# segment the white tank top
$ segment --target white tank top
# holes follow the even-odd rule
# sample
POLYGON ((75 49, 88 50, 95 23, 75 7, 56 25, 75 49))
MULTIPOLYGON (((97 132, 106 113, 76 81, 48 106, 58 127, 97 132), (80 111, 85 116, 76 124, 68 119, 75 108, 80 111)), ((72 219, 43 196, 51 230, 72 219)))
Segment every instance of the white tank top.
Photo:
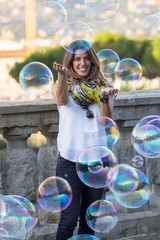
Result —
MULTIPOLYGON (((84 129, 85 125, 89 120, 90 119, 86 117, 86 110, 82 109, 78 104, 77 105, 71 96, 69 96, 69 102, 65 105, 61 106, 59 110, 59 130, 57 140, 57 144, 58 150, 61 156, 66 159, 71 161, 74 162, 76 161, 78 156, 82 150, 84 150, 87 146, 85 142, 84 135, 84 129)), ((94 103, 89 106, 89 109, 93 111, 95 117, 100 115, 100 111, 98 103, 94 103)))

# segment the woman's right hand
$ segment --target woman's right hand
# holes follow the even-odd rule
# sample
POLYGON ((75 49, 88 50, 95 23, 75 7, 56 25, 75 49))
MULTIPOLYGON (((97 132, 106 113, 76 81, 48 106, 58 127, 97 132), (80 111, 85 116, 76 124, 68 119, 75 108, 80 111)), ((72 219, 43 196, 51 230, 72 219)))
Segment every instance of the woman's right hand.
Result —
POLYGON ((52 90, 52 94, 58 106, 66 105, 68 102, 68 93, 67 76, 67 69, 61 65, 56 62, 54 62, 53 65, 53 69, 58 72, 58 81, 55 82, 57 83, 53 85, 52 90))
POLYGON ((65 75, 67 72, 67 68, 64 67, 56 62, 54 62, 53 65, 53 69, 59 73, 62 73, 60 74, 65 75))

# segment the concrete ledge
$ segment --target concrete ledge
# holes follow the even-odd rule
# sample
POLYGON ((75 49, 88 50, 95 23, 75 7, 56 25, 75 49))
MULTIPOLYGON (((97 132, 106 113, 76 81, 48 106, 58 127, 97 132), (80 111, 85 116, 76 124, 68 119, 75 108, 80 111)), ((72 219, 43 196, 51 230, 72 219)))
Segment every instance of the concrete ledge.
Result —
POLYGON ((152 209, 154 210, 140 212, 130 213, 125 214, 123 213, 119 215, 119 220, 116 226, 112 231, 107 234, 100 233, 96 233, 95 236, 99 238, 101 240, 108 240, 112 239, 113 240, 122 239, 125 237, 138 236, 136 235, 143 234, 149 234, 153 232, 154 233, 160 230, 159 224, 160 220, 160 210, 158 209, 152 209))
MULTIPOLYGON (((159 222, 160 224, 160 210, 158 209, 152 209, 154 210, 141 212, 129 213, 125 214, 123 213, 119 215, 119 220, 116 226, 111 232, 107 233, 101 233, 95 232, 95 236, 101 240, 119 240, 117 239, 124 240, 139 240, 144 239, 149 240, 153 239, 156 240, 160 240, 160 234, 157 233, 160 231, 159 222)), ((40 223, 33 229, 33 233, 31 239, 32 240, 55 240, 57 228, 57 224, 40 223)))

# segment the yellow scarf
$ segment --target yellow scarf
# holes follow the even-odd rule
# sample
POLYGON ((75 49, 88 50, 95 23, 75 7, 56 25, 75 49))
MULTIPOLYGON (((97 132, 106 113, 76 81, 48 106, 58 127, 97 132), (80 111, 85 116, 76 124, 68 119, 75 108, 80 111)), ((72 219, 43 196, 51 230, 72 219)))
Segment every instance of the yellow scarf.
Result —
POLYGON ((92 81, 93 82, 88 82, 84 80, 81 81, 78 81, 73 84, 69 89, 69 93, 77 104, 83 107, 85 107, 92 103, 97 102, 100 106, 100 97, 99 97, 101 89, 105 87, 100 87, 97 83, 92 81))

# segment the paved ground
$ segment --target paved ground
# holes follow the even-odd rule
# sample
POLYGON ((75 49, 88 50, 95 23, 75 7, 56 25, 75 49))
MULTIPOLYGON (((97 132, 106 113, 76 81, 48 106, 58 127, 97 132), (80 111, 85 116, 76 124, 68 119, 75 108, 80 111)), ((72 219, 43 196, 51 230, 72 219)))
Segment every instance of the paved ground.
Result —
POLYGON ((148 240, 160 240, 160 231, 156 233, 151 233, 143 234, 135 236, 126 237, 122 238, 118 238, 114 240, 145 240, 143 239, 148 240))

